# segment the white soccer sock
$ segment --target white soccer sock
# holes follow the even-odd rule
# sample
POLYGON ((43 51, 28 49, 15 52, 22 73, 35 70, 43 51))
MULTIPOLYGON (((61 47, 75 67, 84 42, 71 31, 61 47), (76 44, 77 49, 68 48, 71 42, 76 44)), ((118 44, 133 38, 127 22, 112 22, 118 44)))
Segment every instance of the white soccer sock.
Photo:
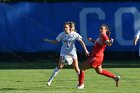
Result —
POLYGON ((48 81, 48 82, 52 82, 52 81, 57 74, 59 73, 60 69, 57 68, 59 67, 56 67, 53 72, 52 75, 48 81))

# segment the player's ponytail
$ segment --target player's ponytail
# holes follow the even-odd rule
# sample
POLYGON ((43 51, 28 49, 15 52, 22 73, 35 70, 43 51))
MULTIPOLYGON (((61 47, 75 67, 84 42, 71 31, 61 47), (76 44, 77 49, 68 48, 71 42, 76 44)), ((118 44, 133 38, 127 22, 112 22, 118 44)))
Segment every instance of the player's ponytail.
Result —
POLYGON ((108 29, 107 34, 110 40, 111 33, 108 29))

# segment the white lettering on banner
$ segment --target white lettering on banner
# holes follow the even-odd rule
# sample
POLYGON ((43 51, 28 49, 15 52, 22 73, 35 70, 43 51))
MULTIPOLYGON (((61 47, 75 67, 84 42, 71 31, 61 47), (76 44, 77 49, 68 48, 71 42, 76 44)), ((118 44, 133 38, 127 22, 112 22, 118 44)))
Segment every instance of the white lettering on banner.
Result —
POLYGON ((131 13, 134 17, 134 31, 138 31, 136 30, 140 29, 140 12, 134 7, 122 7, 124 8, 119 8, 115 14, 115 33, 116 31, 115 36, 116 40, 119 44, 123 46, 126 45, 133 45, 133 40, 124 40, 123 35, 122 26, 125 26, 125 24, 122 24, 122 15, 126 13, 131 13))
MULTIPOLYGON (((134 17, 134 31, 135 31, 134 33, 136 33, 136 31, 138 31, 139 28, 140 30, 140 13, 136 7, 120 7, 115 13, 115 38, 118 43, 123 46, 132 45, 133 45, 133 39, 131 40, 125 40, 123 37, 122 25, 123 26, 125 26, 125 24, 122 24, 122 15, 126 13, 131 13, 134 17)), ((80 13, 80 33, 83 37, 83 41, 84 40, 86 45, 88 46, 92 46, 92 43, 89 42, 87 38, 87 15, 91 13, 93 13, 97 14, 97 15, 99 18, 99 20, 105 20, 105 12, 100 8, 84 8, 80 13)), ((139 57, 140 55, 140 44, 139 46, 139 57)))
POLYGON ((84 8, 80 13, 80 34, 82 35, 83 39, 84 40, 86 45, 88 46, 92 46, 93 44, 88 41, 87 36, 87 19, 86 19, 88 14, 90 13, 94 13, 97 14, 100 20, 105 20, 105 15, 104 11, 103 11, 99 8, 84 8))

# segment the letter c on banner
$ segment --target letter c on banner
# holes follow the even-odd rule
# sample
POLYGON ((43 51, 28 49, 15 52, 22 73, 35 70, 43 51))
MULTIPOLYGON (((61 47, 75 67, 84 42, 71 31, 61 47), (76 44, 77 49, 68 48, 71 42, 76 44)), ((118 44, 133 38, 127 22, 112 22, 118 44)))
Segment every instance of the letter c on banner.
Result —
POLYGON ((88 41, 87 36, 87 19, 86 19, 88 14, 93 13, 97 14, 99 19, 102 20, 106 19, 105 18, 105 14, 104 11, 103 11, 99 8, 84 8, 80 13, 80 34, 82 35, 83 39, 84 40, 86 45, 88 46, 92 46, 93 44, 92 43, 88 41))
POLYGON ((116 31, 115 36, 116 40, 120 45, 124 46, 125 44, 125 46, 129 45, 133 45, 133 40, 126 40, 123 38, 123 34, 122 25, 123 27, 122 20, 123 22, 122 18, 122 15, 125 13, 132 13, 132 14, 134 17, 134 31, 138 31, 136 30, 140 29, 140 12, 134 7, 122 7, 124 8, 120 8, 116 11, 115 16, 115 33, 116 31))

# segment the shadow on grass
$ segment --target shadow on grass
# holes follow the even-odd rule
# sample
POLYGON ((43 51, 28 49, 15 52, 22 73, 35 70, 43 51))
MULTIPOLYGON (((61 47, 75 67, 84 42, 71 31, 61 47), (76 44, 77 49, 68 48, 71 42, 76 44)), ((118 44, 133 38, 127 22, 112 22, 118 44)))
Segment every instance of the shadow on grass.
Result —
POLYGON ((3 93, 5 93, 6 91, 11 91, 11 90, 14 90, 17 91, 17 90, 20 90, 21 91, 22 90, 23 91, 35 90, 35 91, 38 91, 39 90, 39 91, 44 91, 45 90, 46 91, 47 89, 46 87, 31 87, 31 88, 0 88, 0 91, 3 91, 3 93), (5 92, 4 92, 5 91, 5 92))
POLYGON ((32 90, 30 89, 22 89, 10 88, 1 88, 0 91, 5 91, 18 90, 32 90))

